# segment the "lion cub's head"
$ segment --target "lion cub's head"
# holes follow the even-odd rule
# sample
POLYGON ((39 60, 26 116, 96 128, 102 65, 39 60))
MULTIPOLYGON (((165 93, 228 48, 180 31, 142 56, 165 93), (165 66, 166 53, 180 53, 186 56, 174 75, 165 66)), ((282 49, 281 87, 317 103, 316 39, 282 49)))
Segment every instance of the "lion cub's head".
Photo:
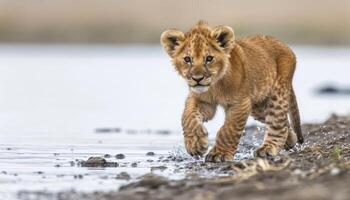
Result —
POLYGON ((198 93, 206 92, 209 88, 213 84, 223 77, 228 67, 230 53, 235 44, 235 39, 233 29, 227 26, 220 26, 213 28, 213 29, 203 22, 200 22, 189 31, 190 32, 184 33, 175 29, 168 30, 162 33, 161 38, 161 43, 164 48, 171 58, 174 65, 179 73, 187 82, 192 91, 198 93))

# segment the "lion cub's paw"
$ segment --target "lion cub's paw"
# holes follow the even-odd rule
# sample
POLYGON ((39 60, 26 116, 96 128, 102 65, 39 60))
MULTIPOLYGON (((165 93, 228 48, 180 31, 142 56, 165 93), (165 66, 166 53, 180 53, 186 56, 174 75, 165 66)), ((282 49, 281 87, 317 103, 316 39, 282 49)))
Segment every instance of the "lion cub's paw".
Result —
POLYGON ((206 156, 205 161, 208 162, 220 162, 233 161, 233 154, 231 152, 221 151, 219 150, 214 146, 209 152, 206 156))
POLYGON ((189 136, 185 137, 185 147, 188 153, 192 156, 202 156, 207 152, 208 148, 208 140, 206 136, 202 136, 192 135, 194 136, 189 136))
POLYGON ((254 156, 257 157, 265 158, 268 157, 273 157, 277 155, 279 151, 279 149, 273 145, 269 144, 264 144, 264 145, 260 147, 254 152, 254 156))

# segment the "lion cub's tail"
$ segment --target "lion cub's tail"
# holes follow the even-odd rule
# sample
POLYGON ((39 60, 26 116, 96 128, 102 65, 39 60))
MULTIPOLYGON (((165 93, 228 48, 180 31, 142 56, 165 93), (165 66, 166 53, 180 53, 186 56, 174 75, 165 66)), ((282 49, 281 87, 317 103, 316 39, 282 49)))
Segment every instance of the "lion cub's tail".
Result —
POLYGON ((292 87, 291 91, 289 107, 289 116, 291 123, 291 125, 298 138, 298 141, 301 145, 304 141, 301 128, 300 116, 297 102, 293 87, 292 87))

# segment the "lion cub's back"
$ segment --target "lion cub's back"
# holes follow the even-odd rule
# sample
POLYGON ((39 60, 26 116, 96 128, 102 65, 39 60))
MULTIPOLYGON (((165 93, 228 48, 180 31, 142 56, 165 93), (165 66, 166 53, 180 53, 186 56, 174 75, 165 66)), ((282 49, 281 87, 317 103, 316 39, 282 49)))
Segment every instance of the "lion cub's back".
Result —
POLYGON ((259 34, 256 35, 248 36, 237 39, 237 43, 241 45, 244 49, 250 51, 247 49, 255 49, 255 51, 263 51, 263 53, 267 53, 270 58, 276 59, 282 56, 287 56, 292 58, 296 57, 295 56, 293 52, 286 44, 271 36, 259 34))

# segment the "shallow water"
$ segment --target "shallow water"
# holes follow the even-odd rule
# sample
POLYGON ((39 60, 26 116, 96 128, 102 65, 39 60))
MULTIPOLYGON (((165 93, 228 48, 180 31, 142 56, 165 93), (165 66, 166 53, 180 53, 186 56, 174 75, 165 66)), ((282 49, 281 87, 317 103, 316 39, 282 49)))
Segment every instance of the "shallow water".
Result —
MULTIPOLYGON (((174 174, 174 170, 189 162, 200 162, 189 158, 184 151, 180 123, 180 118, 187 89, 183 81, 177 76, 167 57, 158 46, 44 46, 22 45, 0 45, 0 52, 0 185, 0 199, 15 199, 17 191, 26 190, 37 190, 58 191, 74 189, 80 191, 105 190, 114 190, 129 181, 115 179, 118 173, 125 171, 131 175, 131 180, 151 171, 152 166, 168 166, 164 171, 158 170, 154 172, 176 179, 186 177, 185 169, 174 174), (106 160, 119 162, 120 166, 115 168, 85 168, 76 166, 76 160, 85 160, 91 156, 102 156, 106 154, 112 155, 106 160), (157 161, 162 157, 166 158, 169 154, 188 159, 182 162, 170 161, 166 163, 157 161), (97 133, 97 128, 110 129, 121 129, 121 132, 97 133), (127 158, 119 160, 113 157, 118 153, 124 153, 127 158), (155 152, 155 156, 144 156, 149 151, 155 152), (137 167, 130 167, 133 162, 137 162, 137 167)), ((323 121, 331 112, 342 114, 350 112, 350 98, 346 96, 316 96, 313 90, 323 84, 332 83, 349 86, 350 62, 350 49, 334 48, 321 48, 297 46, 294 49, 298 58, 298 66, 295 76, 294 85, 298 98, 303 122, 323 121)), ((252 131, 244 140, 236 159, 249 158, 253 149, 261 142, 261 134, 258 138, 255 133, 263 131, 252 131)), ((223 114, 220 109, 214 120, 207 124, 212 143, 216 131, 220 126, 223 119, 223 114)), ((250 120, 250 124, 255 122, 250 120)))

